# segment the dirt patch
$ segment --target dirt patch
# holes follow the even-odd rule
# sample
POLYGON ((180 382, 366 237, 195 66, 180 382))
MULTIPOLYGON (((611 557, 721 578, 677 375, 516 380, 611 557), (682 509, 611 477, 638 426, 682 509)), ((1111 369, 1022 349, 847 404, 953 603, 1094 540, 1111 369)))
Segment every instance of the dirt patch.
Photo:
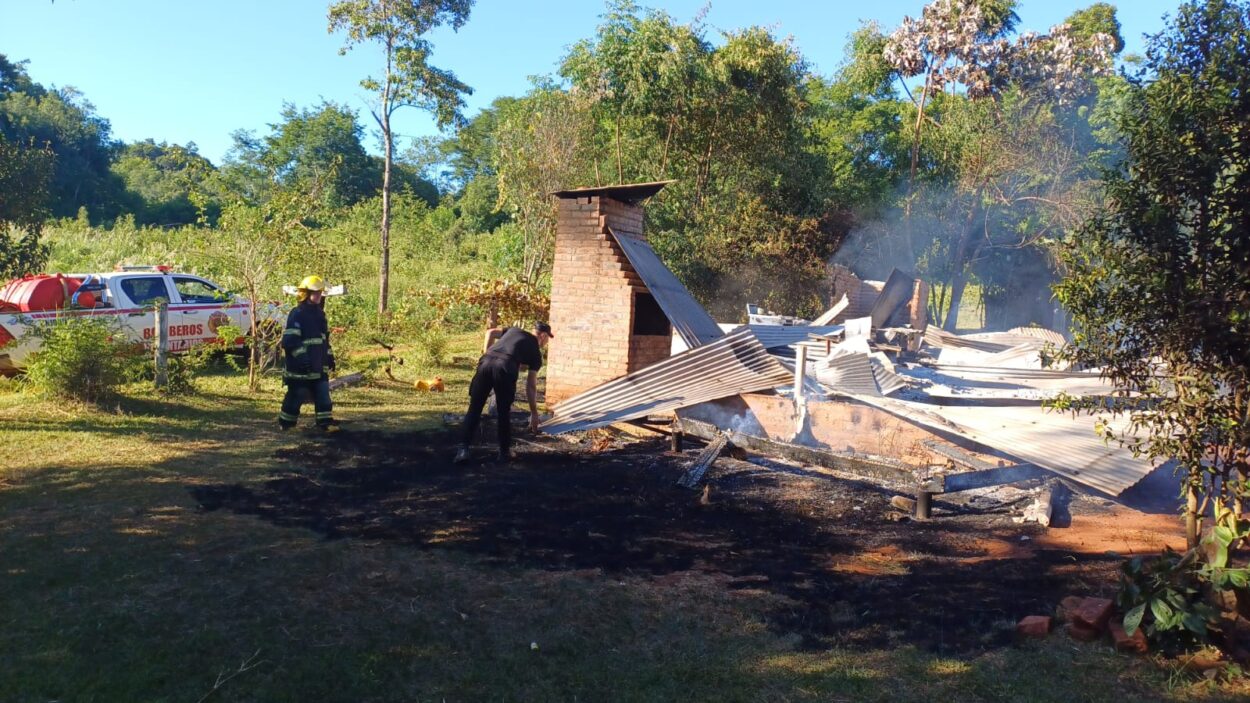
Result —
POLYGON ((402 435, 348 431, 276 456, 273 475, 260 483, 193 487, 192 492, 203 508, 255 515, 274 523, 314 530, 328 537, 382 540, 472 553, 501 566, 637 575, 662 583, 690 574, 716 577, 728 590, 751 589, 775 595, 781 605, 765 615, 776 630, 798 634, 808 646, 911 644, 938 651, 969 652, 1009 642, 1014 622, 1024 615, 1049 613, 1064 594, 1108 593, 1120 559, 1051 540, 1040 527, 1012 524, 1009 515, 958 511, 929 522, 887 521, 891 492, 867 483, 775 470, 725 458, 716 464, 707 496, 674 486, 692 456, 670 455, 659 441, 640 441, 592 452, 549 438, 542 447, 522 445, 515 463, 452 465, 455 437, 442 432, 402 435))

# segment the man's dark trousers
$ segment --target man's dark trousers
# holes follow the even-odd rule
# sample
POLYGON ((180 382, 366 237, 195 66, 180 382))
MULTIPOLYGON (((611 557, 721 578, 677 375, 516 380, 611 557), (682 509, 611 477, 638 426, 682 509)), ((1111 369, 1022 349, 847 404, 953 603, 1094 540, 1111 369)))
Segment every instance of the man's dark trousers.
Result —
POLYGON ((515 398, 518 373, 514 370, 509 370, 506 358, 487 354, 482 357, 469 389, 470 401, 464 424, 464 432, 462 446, 469 447, 480 422, 481 414, 491 392, 495 392, 498 426, 498 444, 500 452, 506 454, 511 448, 511 406, 515 398))

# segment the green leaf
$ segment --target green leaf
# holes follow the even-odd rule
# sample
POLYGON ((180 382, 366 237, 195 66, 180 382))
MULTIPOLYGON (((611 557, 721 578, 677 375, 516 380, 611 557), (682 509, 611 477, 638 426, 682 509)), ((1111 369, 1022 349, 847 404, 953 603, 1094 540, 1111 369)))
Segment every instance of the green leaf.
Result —
POLYGON ((1228 547, 1235 539, 1235 535, 1233 530, 1226 526, 1220 525, 1214 527, 1212 531, 1213 536, 1221 546, 1228 547))
POLYGON ((1250 587, 1250 569, 1228 569, 1226 572, 1228 582, 1235 588, 1245 588, 1250 587))
POLYGON ((1149 602, 1152 614, 1157 621, 1162 624, 1169 622, 1173 614, 1173 609, 1162 599, 1156 598, 1152 598, 1149 602))
POLYGON ((1182 619, 1183 624, 1186 629, 1198 635, 1205 636, 1207 633, 1206 621, 1200 616, 1193 613, 1185 615, 1182 619))
POLYGON ((1136 632, 1140 625, 1145 613, 1145 602, 1128 611, 1124 616, 1123 625, 1127 634, 1132 635, 1136 632))

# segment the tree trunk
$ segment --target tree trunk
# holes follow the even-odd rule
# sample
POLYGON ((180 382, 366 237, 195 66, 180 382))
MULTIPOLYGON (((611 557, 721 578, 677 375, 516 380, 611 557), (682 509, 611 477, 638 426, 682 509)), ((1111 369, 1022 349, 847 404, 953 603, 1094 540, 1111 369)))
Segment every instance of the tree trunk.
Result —
POLYGON ((1198 492, 1195 482, 1195 477, 1190 475, 1186 487, 1186 506, 1185 515, 1187 548, 1192 549, 1199 547, 1198 522, 1198 492))
POLYGON ((391 204, 390 200, 391 186, 391 172, 393 148, 393 135, 391 131, 389 115, 384 111, 382 121, 383 125, 382 129, 384 144, 384 162, 382 196, 382 211, 380 241, 381 249, 379 303, 378 310, 379 314, 385 314, 388 308, 389 286, 391 204))
POLYGON ((394 47, 393 38, 388 37, 386 43, 386 73, 378 119, 382 133, 384 145, 384 163, 382 193, 382 210, 380 240, 381 249, 380 264, 378 313, 383 316, 387 311, 389 294, 390 233, 390 187, 393 152, 393 136, 390 120, 392 108, 392 67, 394 56, 394 47))
POLYGON ((257 315, 256 290, 252 288, 249 292, 249 304, 250 327, 249 334, 251 342, 249 346, 248 381, 248 389, 254 393, 258 388, 262 353, 261 342, 259 338, 259 327, 257 321, 257 315))
POLYGON ((618 171, 618 184, 624 184, 620 128, 620 116, 618 112, 615 122, 616 159, 618 171))
POLYGON ((967 263, 976 249, 972 245, 974 226, 980 211, 979 202, 981 198, 978 190, 964 229, 961 235, 952 258, 952 271, 948 286, 950 293, 950 303, 943 326, 947 331, 955 332, 957 326, 960 306, 967 281, 967 263))

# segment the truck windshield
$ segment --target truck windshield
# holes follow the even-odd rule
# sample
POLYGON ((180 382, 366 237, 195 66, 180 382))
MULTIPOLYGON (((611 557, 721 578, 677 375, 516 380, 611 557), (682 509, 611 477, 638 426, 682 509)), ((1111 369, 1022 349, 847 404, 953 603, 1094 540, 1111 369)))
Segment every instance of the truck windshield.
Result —
POLYGON ((173 277, 174 288, 179 292, 182 303, 219 303, 227 299, 225 293, 214 286, 202 280, 188 277, 173 277))

